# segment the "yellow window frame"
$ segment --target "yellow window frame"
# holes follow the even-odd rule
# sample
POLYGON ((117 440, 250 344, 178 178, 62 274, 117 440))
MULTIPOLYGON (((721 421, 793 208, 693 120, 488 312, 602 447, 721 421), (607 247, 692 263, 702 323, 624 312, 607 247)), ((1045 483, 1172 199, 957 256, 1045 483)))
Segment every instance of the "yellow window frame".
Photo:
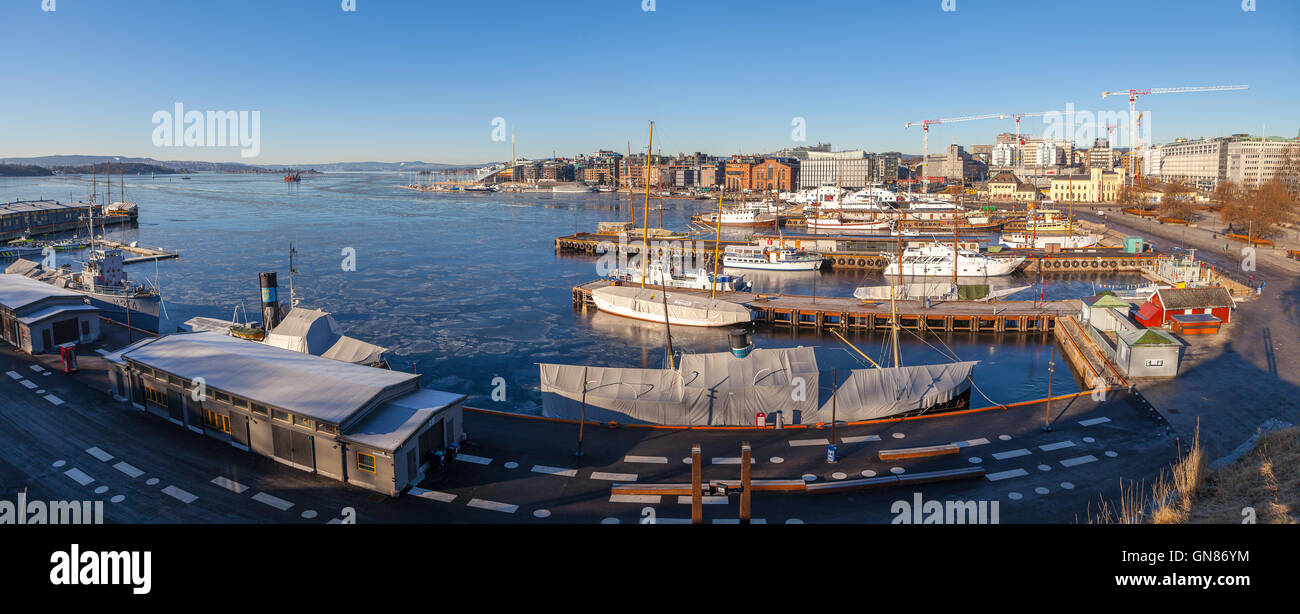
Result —
POLYGON ((375 455, 361 452, 356 452, 356 465, 358 470, 367 472, 372 474, 376 473, 376 467, 377 467, 375 455), (362 465, 361 458, 366 457, 370 459, 370 467, 368 468, 362 465))

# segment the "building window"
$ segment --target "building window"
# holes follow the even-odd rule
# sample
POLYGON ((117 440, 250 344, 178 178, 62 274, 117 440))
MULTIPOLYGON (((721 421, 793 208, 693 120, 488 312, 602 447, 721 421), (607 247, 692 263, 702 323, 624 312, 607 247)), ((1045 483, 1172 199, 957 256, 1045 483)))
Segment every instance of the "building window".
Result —
POLYGON ((218 391, 214 391, 215 400, 228 403, 231 401, 231 397, 225 393, 218 391))
MULTIPOLYGON (((233 406, 244 409, 249 409, 249 403, 245 400, 238 397, 231 396, 231 401, 233 406)), ((263 407, 263 411, 258 413, 266 414, 263 407)))
POLYGON ((164 392, 146 386, 144 389, 144 395, 147 402, 152 403, 156 405, 165 407, 167 405, 166 396, 164 392))
POLYGON ((356 453, 357 462, 357 469, 371 473, 375 473, 375 459, 373 455, 359 452, 356 453))
POLYGON ((336 425, 323 423, 317 423, 316 428, 318 431, 332 435, 337 435, 338 430, 336 425))
POLYGON ((1145 362, 1145 366, 1150 367, 1158 367, 1163 366, 1163 359, 1150 359, 1145 362))
POLYGON ((229 417, 227 416, 204 408, 203 413, 203 417, 205 425, 228 434, 230 433, 229 417))
POLYGON ((276 420, 288 423, 291 422, 290 416, 287 412, 279 410, 273 410, 272 417, 276 420))
POLYGON ((184 380, 175 376, 168 375, 167 379, 168 383, 179 386, 184 386, 184 380))
POLYGON ((311 419, 298 416, 294 415, 293 418, 293 424, 310 430, 313 428, 313 422, 311 419))

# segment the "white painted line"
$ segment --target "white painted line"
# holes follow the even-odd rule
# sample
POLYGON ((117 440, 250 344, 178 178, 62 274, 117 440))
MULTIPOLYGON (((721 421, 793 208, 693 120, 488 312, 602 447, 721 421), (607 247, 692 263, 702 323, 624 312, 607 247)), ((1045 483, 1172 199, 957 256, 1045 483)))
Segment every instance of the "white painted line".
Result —
POLYGON ((22 379, 22 375, 14 371, 9 371, 5 374, 14 380, 18 380, 22 379))
POLYGON ((95 481, 95 480, 79 469, 73 468, 63 472, 69 477, 83 486, 85 486, 95 481))
MULTIPOLYGON (((711 524, 734 525, 739 525, 740 523, 739 519, 732 519, 723 518, 719 519, 713 519, 711 524)), ((766 519, 751 519, 750 524, 766 524, 766 519)))
POLYGON ((325 524, 342 524, 342 523, 341 519, 337 518, 333 518, 325 524))
POLYGON ((236 493, 237 494, 241 494, 250 488, 237 482, 221 476, 217 476, 211 480, 211 483, 236 493))
POLYGON ((1107 417, 1099 417, 1091 419, 1079 421, 1079 424, 1083 426, 1093 426, 1093 425, 1105 423, 1111 420, 1107 417))
POLYGON ((39 373, 44 371, 44 368, 39 365, 30 365, 30 368, 34 371, 39 373))
MULTIPOLYGON (((739 465, 741 462, 741 457, 713 457, 711 460, 711 464, 720 465, 739 465)), ((756 463, 756 459, 751 456, 750 460, 752 465, 756 463)))
POLYGON ((828 439, 821 439, 789 440, 789 445, 793 447, 827 445, 829 444, 828 439))
POLYGON ((635 495, 613 494, 608 501, 611 503, 634 503, 645 504, 647 503, 658 504, 662 502, 662 497, 657 495, 635 495))
POLYGON ((1030 454, 1030 451, 1022 448, 1014 450, 995 453, 991 454, 995 459, 1002 460, 1010 458, 1013 458, 1030 454))
POLYGON ((52 394, 48 394, 44 396, 46 400, 57 406, 64 404, 64 401, 58 397, 52 394))
POLYGON ((182 489, 170 485, 161 490, 162 492, 187 504, 191 503, 197 499, 197 496, 182 489))
POLYGON ((457 454, 455 458, 456 461, 461 461, 484 465, 489 465, 492 461, 492 459, 466 454, 457 454))
POLYGON ((438 491, 427 490, 417 487, 412 489, 408 492, 414 496, 425 499, 448 503, 454 500, 457 495, 438 491))
POLYGON ((639 474, 637 474, 602 472, 593 472, 590 479, 623 482, 636 482, 639 474))
POLYGON ((1027 471, 1023 469, 1016 469, 1012 470, 1004 471, 985 475, 991 481, 996 481, 1028 475, 1027 471))
POLYGON ((1075 445, 1072 441, 1063 441, 1060 442, 1039 446, 1040 450, 1045 451, 1052 451, 1065 448, 1072 447, 1075 445))
POLYGON ((19 383, 31 391, 39 387, 29 380, 21 379, 23 380, 19 380, 19 383))
POLYGON ((252 497, 252 499, 259 502, 276 508, 282 511, 290 509, 294 505, 293 503, 268 494, 263 492, 259 492, 252 497))
POLYGON ((654 524, 668 525, 691 524, 691 520, 688 518, 657 518, 654 524))
MULTIPOLYGON (((702 504, 724 504, 728 503, 728 496, 722 495, 708 495, 701 497, 702 501, 702 504)), ((692 504, 692 497, 689 495, 678 496, 678 503, 688 505, 692 504)))
POLYGON ((87 453, 101 461, 107 462, 115 458, 110 454, 97 447, 93 447, 86 450, 87 453))
POLYGON ((631 463, 663 464, 667 464, 669 460, 665 457, 655 456, 641 456, 629 455, 624 457, 624 462, 631 463))
POLYGON ((534 465, 531 470, 534 472, 567 477, 576 477, 577 469, 569 469, 538 465, 534 465))
POLYGON ((863 436, 849 436, 841 437, 840 440, 845 443, 855 443, 875 441, 881 441, 881 437, 877 435, 867 435, 863 436))
POLYGON ((143 471, 123 461, 112 466, 116 469, 132 478, 136 478, 143 474, 143 471))
POLYGON ((969 440, 953 442, 952 444, 962 448, 988 444, 991 442, 986 438, 978 438, 969 440))
POLYGON ((1086 455, 1084 456, 1067 459, 1060 461, 1060 464, 1065 467, 1071 467, 1099 460, 1094 455, 1086 455))
POLYGON ((519 509, 517 505, 503 503, 474 498, 467 505, 470 507, 474 507, 487 510, 508 513, 515 513, 519 509))

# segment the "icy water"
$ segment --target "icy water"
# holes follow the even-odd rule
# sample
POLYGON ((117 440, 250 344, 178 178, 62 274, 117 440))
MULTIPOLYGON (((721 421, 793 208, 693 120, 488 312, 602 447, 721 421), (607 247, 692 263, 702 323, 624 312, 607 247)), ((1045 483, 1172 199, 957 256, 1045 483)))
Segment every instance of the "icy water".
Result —
MULTIPOLYGON (((139 228, 109 229, 110 237, 182 253, 180 259, 128 266, 132 279, 156 278, 163 291, 168 315, 177 323, 198 315, 230 319, 237 304, 258 320, 258 271, 278 271, 283 301, 288 295, 288 245, 292 239, 297 249, 295 288, 303 306, 330 311, 349 335, 391 348, 393 368, 423 373, 425 386, 469 395, 469 405, 530 413, 540 412, 539 362, 635 367, 662 367, 666 348, 661 327, 572 307, 571 287, 597 278, 596 258, 555 253, 554 237, 578 231, 594 231, 598 221, 628 220, 626 194, 565 194, 417 193, 396 187, 405 181, 396 174, 336 174, 308 177, 294 186, 273 175, 194 174, 189 181, 178 177, 127 177, 127 197, 140 205, 139 228), (506 380, 506 401, 490 399, 496 376, 506 380), (355 252, 355 271, 343 270, 346 257, 355 252)), ((964 360, 982 360, 975 372, 976 406, 1044 397, 1048 387, 1048 341, 1040 336, 958 333, 921 339, 905 332, 902 353, 904 365, 943 361, 948 350, 964 360)), ((747 272, 759 291, 849 296, 856 286, 889 283, 878 275, 828 271, 819 273, 747 272)), ((863 368, 867 363, 838 341, 808 333, 759 331, 754 338, 758 347, 814 346, 822 370, 863 368)), ((0 178, 0 200, 83 198, 90 181, 74 177, 45 178, 0 178)), ((1091 295, 1094 284, 1135 283, 1136 275, 1081 273, 1048 275, 1042 287, 1048 299, 1091 295)), ((675 328, 673 338, 677 352, 725 351, 726 330, 675 328)), ((690 216, 717 205, 709 201, 663 200, 664 227, 685 229, 690 216)), ((993 287, 1035 286, 1011 298, 1032 300, 1039 292, 1037 276, 993 279, 993 287)), ((858 348, 877 359, 884 353, 883 334, 851 336, 858 348)), ((1054 394, 1080 390, 1058 354, 1054 394)))

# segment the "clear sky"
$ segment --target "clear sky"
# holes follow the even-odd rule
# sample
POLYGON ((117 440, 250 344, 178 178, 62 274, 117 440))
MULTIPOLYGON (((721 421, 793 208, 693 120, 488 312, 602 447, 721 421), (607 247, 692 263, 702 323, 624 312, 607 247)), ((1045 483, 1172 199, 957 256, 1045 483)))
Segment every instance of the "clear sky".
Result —
MULTIPOLYGON (((1243 11, 1241 0, 1102 0, 1078 2, 1027 0, 948 0, 949 13, 943 0, 653 0, 654 12, 641 9, 652 0, 356 0, 356 12, 343 12, 340 0, 55 0, 54 12, 42 11, 42 0, 4 0, 1 4, 0 157, 64 154, 104 154, 271 164, 374 160, 473 163, 510 158, 510 142, 492 140, 492 119, 500 116, 517 136, 519 157, 533 157, 645 146, 649 119, 656 120, 655 149, 731 154, 830 141, 835 148, 920 153, 921 133, 903 122, 940 117, 1061 109, 1067 103, 1091 112, 1127 110, 1125 98, 1100 98, 1102 90, 1248 83, 1249 91, 1149 96, 1140 101, 1155 141, 1243 132, 1295 136, 1300 126, 1300 1, 1255 0, 1254 11, 1243 11), (178 101, 193 110, 260 111, 261 151, 257 158, 241 158, 238 148, 158 148, 152 143, 154 111, 171 110, 178 101), (793 142, 791 121, 805 119, 807 143, 793 142)), ((989 120, 933 128, 930 147, 991 142, 997 132, 1015 129, 1011 120, 989 120)), ((1042 132, 1042 120, 1026 118, 1023 132, 1042 132)))

